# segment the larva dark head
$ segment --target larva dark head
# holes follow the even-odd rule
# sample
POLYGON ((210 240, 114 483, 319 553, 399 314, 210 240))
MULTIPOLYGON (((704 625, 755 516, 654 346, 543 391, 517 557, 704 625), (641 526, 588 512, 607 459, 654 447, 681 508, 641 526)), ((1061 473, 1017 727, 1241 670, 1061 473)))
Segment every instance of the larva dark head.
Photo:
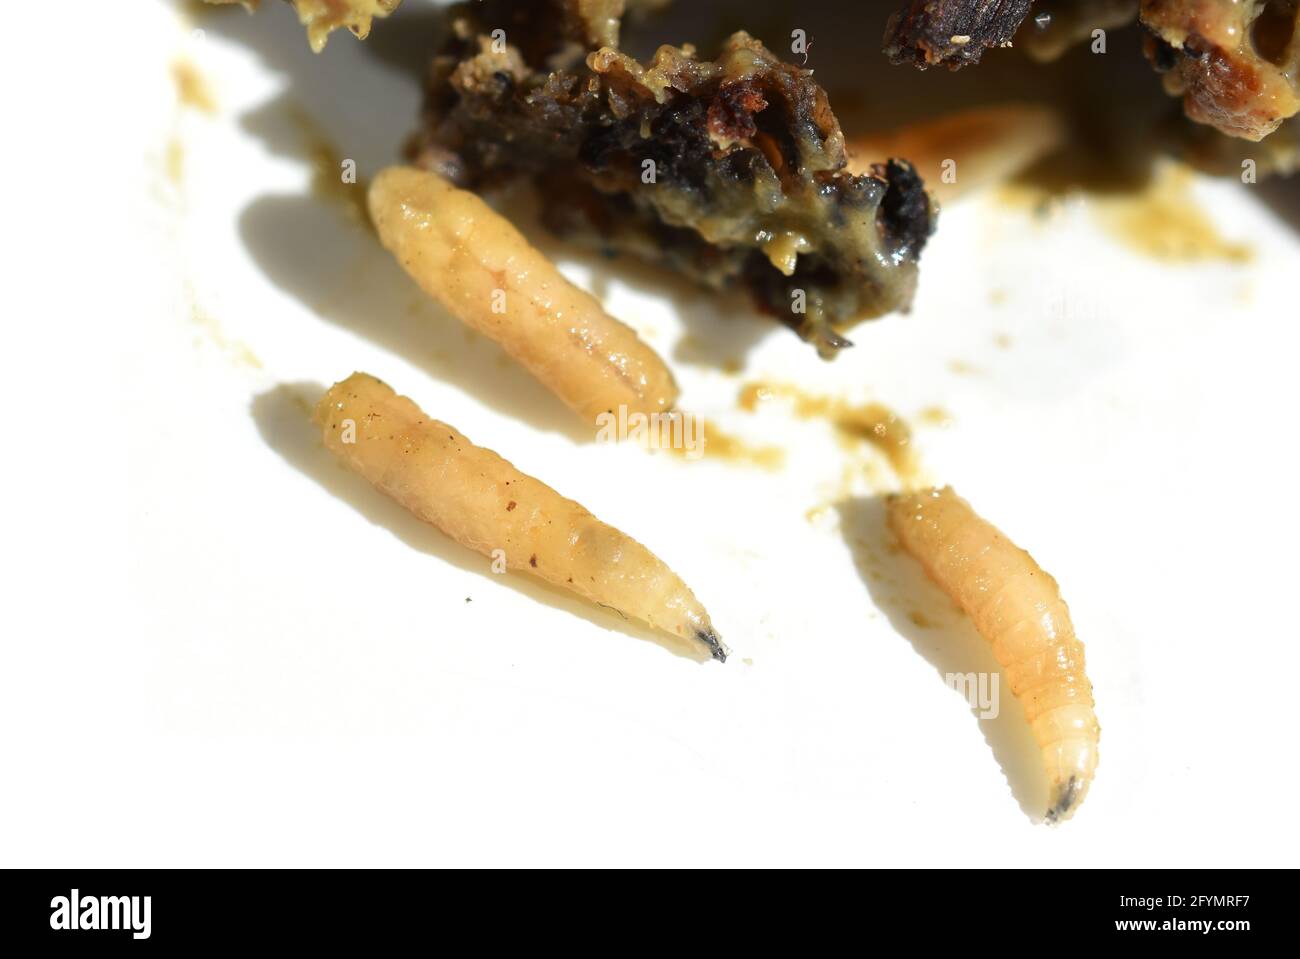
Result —
POLYGON ((1056 824, 1069 818, 1080 801, 1084 793, 1084 785, 1077 776, 1071 776, 1067 782, 1058 786, 1052 799, 1051 805, 1046 814, 1046 821, 1050 824, 1056 824))
POLYGON ((697 630, 696 638, 708 648, 712 657, 721 662, 726 662, 728 651, 721 641, 720 637, 711 628, 707 630, 697 630))

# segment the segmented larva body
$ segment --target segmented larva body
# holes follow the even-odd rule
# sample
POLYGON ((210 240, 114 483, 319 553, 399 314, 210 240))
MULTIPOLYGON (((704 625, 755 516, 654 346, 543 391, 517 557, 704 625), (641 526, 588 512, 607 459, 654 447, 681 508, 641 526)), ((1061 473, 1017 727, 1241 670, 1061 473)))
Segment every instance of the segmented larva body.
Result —
POLYGON ((378 173, 368 191, 368 208, 380 240, 424 291, 471 328, 492 339, 591 425, 604 413, 617 413, 621 405, 633 413, 651 414, 672 409, 679 393, 668 365, 632 329, 605 312, 598 300, 574 285, 505 218, 470 191, 460 190, 434 173, 393 166, 378 173))
POLYGON ((1086 675, 1084 653, 1055 580, 1038 566, 1032 557, 980 517, 948 487, 895 496, 888 503, 889 524, 907 552, 919 560, 929 576, 958 603, 991 646, 1010 689, 1021 702, 1042 755, 1052 789, 1047 821, 1068 820, 1085 796, 1097 765, 1099 732, 1091 685, 1086 675))
POLYGON ((725 662, 728 653, 703 606, 681 578, 650 550, 625 533, 600 521, 580 504, 566 498, 540 480, 523 473, 493 451, 475 445, 452 426, 428 416, 412 401, 369 374, 355 373, 329 389, 314 412, 325 445, 347 465, 418 517, 470 549, 500 559, 507 569, 528 573, 685 641, 693 651, 725 662))

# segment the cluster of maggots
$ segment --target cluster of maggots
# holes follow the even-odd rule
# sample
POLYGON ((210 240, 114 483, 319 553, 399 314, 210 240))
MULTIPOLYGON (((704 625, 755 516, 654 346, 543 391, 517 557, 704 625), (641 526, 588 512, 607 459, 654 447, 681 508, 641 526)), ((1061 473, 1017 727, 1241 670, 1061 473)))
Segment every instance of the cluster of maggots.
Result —
MULTIPOLYGON (((651 627, 705 658, 725 662, 728 652, 702 603, 668 565, 640 543, 437 419, 372 375, 357 372, 330 388, 316 410, 326 446, 385 493, 453 539, 485 555, 505 555, 508 568, 535 576, 651 627)), ((572 284, 505 219, 475 196, 428 172, 398 166, 381 172, 369 189, 369 212, 381 241, 422 289, 468 326, 491 338, 588 424, 617 410, 656 415, 674 409, 679 391, 664 360, 589 295, 572 284)), ((895 495, 889 501, 889 523, 903 548, 920 562, 931 579, 958 603, 989 642, 1040 746, 1052 796, 1045 818, 1052 823, 1069 818, 1082 800, 1095 773, 1099 732, 1082 650, 1055 581, 949 488, 928 488, 895 495)))

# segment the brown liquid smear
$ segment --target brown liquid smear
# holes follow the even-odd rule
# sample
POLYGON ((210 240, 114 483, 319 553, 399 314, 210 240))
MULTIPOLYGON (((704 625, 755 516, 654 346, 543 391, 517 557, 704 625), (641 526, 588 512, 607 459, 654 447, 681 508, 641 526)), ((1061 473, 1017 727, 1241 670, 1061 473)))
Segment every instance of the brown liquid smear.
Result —
POLYGON ((1170 164, 1161 168, 1148 188, 1137 196, 1104 198, 1097 203, 1095 211, 1098 221, 1109 234, 1133 250, 1153 259, 1173 263, 1184 263, 1217 260, 1235 263, 1249 262, 1254 255, 1250 246, 1223 238, 1213 223, 1199 207, 1191 188, 1193 180, 1190 170, 1170 164))
POLYGON ((906 480, 918 471, 911 429, 899 416, 883 404, 870 403, 859 407, 842 407, 832 418, 833 425, 843 434, 865 440, 884 454, 899 477, 906 480))
POLYGON ((1161 262, 1179 264, 1213 261, 1244 263, 1254 258, 1250 245, 1226 240, 1199 206, 1192 187, 1194 181, 1191 169, 1174 163, 1156 164, 1149 181, 1139 189, 1128 191, 1102 191, 1073 186, 1063 190, 1039 181, 1023 179, 1000 190, 999 199, 1005 205, 1038 213, 1051 210, 1062 196, 1084 196, 1095 223, 1110 237, 1135 252, 1161 262))
POLYGON ((714 422, 701 419, 702 449, 693 451, 682 446, 659 446, 654 448, 664 450, 684 459, 693 460, 704 458, 719 460, 732 465, 753 466, 770 471, 780 470, 785 464, 785 450, 775 445, 757 445, 720 429, 714 422))
POLYGON ((854 405, 835 398, 808 394, 791 385, 756 382, 743 386, 737 399, 742 409, 753 412, 765 401, 776 398, 788 401, 795 415, 804 419, 816 418, 825 419, 834 427, 842 442, 850 444, 856 441, 865 441, 884 455, 901 481, 907 485, 917 480, 922 472, 914 446, 911 428, 903 419, 885 405, 876 402, 854 405))
POLYGON ((784 451, 779 447, 768 445, 755 445, 733 435, 725 433, 711 423, 706 425, 704 433, 704 453, 706 457, 723 460, 732 463, 752 465, 768 470, 779 470, 785 463, 784 451))

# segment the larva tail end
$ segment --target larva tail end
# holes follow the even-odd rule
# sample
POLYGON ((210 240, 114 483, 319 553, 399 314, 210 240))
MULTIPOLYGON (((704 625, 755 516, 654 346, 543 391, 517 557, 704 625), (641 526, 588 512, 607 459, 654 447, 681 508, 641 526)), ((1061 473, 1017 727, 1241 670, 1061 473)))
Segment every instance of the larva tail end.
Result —
POLYGON ((711 627, 706 630, 696 630, 696 637, 709 651, 712 658, 722 662, 726 661, 729 651, 723 643, 717 633, 711 627))
POLYGON ((1071 776, 1067 782, 1057 784, 1045 820, 1048 824, 1055 825, 1065 821, 1071 818, 1087 793, 1088 784, 1087 780, 1077 776, 1071 776))

